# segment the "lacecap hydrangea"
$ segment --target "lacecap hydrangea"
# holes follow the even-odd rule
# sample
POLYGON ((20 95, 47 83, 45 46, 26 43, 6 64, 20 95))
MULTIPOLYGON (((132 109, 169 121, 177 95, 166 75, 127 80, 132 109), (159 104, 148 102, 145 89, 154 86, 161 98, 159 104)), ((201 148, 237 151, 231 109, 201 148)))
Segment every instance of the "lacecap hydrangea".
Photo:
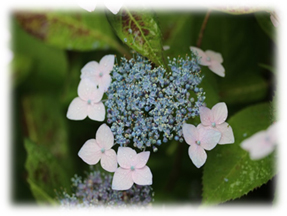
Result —
POLYGON ((92 171, 86 174, 88 175, 83 180, 81 176, 75 175, 72 179, 72 189, 73 193, 71 195, 64 191, 60 193, 58 191, 58 200, 61 206, 66 208, 67 207, 104 207, 121 206, 121 207, 133 205, 140 206, 144 207, 149 205, 153 200, 153 190, 151 186, 147 186, 133 185, 130 189, 122 191, 112 190, 111 184, 112 184, 112 174, 101 173, 100 171, 92 171))
POLYGON ((131 143, 141 150, 152 146, 155 152, 158 146, 173 139, 183 142, 182 129, 183 123, 188 119, 199 115, 199 107, 203 105, 205 97, 205 93, 202 88, 197 87, 201 82, 203 77, 199 66, 197 57, 192 54, 192 56, 181 57, 172 59, 168 58, 168 65, 171 71, 168 71, 161 66, 155 67, 144 57, 137 55, 129 60, 122 58, 119 65, 115 65, 111 73, 112 77, 112 82, 106 93, 108 98, 105 104, 107 111, 107 123, 111 125, 111 129, 115 137, 115 142, 121 146, 126 146, 131 143))

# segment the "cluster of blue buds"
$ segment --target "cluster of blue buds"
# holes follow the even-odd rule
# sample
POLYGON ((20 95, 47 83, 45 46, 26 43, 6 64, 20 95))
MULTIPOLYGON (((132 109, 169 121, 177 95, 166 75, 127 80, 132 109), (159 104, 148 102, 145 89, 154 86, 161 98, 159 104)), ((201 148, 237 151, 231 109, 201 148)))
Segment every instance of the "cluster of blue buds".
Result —
POLYGON ((120 65, 115 65, 111 74, 113 80, 107 92, 108 99, 105 103, 107 110, 107 123, 111 125, 111 129, 115 137, 115 142, 121 146, 128 146, 131 142, 136 147, 142 150, 152 146, 155 152, 158 146, 173 139, 183 142, 182 131, 182 126, 188 118, 193 118, 199 114, 199 107, 203 105, 205 97, 205 93, 202 88, 198 87, 203 78, 200 74, 200 69, 196 56, 181 58, 168 59, 168 65, 172 71, 168 72, 161 66, 154 68, 148 60, 139 55, 129 60, 123 57, 121 61, 120 65))
POLYGON ((146 186, 134 185, 128 190, 122 191, 112 190, 111 183, 112 185, 112 175, 108 174, 101 173, 100 171, 91 171, 83 181, 81 177, 75 175, 72 179, 72 186, 74 193, 71 195, 64 191, 60 196, 58 193, 58 199, 62 207, 102 207, 121 206, 121 207, 133 205, 140 206, 148 206, 153 200, 153 194, 151 186, 146 186))

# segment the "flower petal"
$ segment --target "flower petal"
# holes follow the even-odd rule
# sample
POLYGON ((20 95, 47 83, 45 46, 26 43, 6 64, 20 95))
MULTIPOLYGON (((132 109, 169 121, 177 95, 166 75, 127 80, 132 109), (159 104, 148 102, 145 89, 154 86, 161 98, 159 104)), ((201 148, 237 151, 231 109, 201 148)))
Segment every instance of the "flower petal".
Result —
POLYGON ((101 100, 103 96, 104 92, 98 89, 95 83, 94 83, 88 79, 82 79, 79 84, 78 89, 78 94, 80 98, 86 101, 97 102, 101 101, 101 100))
POLYGON ((133 183, 131 172, 133 172, 129 169, 124 169, 120 167, 118 167, 114 174, 112 182, 112 189, 115 190, 127 190, 131 188, 134 182, 133 183))
POLYGON ((262 142, 260 146, 261 147, 256 150, 254 149, 250 151, 250 158, 253 160, 258 160, 263 158, 270 154, 275 148, 275 146, 268 142, 262 142))
POLYGON ((106 150, 111 149, 114 144, 114 136, 110 128, 106 124, 102 124, 98 129, 96 133, 96 140, 99 144, 100 146, 106 150))
POLYGON ((260 131, 254 134, 250 137, 242 141, 240 145, 244 150, 251 151, 253 149, 257 149, 260 142, 261 143, 262 143, 265 137, 266 133, 266 131, 260 131))
POLYGON ((268 127, 267 132, 266 130, 268 138, 273 145, 279 144, 278 143, 278 136, 279 132, 278 134, 279 129, 280 125, 279 127, 280 122, 276 122, 274 123, 268 127))
POLYGON ((119 147, 118 149, 117 156, 117 160, 120 166, 124 168, 129 169, 132 167, 130 166, 135 166, 136 155, 137 155, 136 151, 128 147, 119 147))
POLYGON ((221 103, 218 103, 212 107, 211 111, 213 115, 213 119, 216 124, 216 125, 221 124, 227 119, 228 113, 227 107, 225 103, 223 102, 219 102, 221 103))
POLYGON ((193 52, 197 55, 198 55, 199 60, 199 64, 206 66, 210 65, 210 61, 207 60, 207 56, 204 51, 203 51, 200 49, 196 47, 192 47, 191 45, 190 50, 193 52))
POLYGON ((97 144, 95 140, 96 139, 91 139, 87 141, 86 141, 78 153, 78 156, 85 162, 90 165, 93 165, 97 163, 100 159, 102 154, 100 150, 100 148, 97 144))
POLYGON ((84 101, 78 97, 74 99, 73 100, 70 104, 68 108, 67 115, 66 115, 68 119, 75 120, 82 120, 86 118, 88 113, 88 105, 86 101, 84 101))
POLYGON ((88 11, 89 12, 90 12, 94 11, 96 7, 96 3, 90 4, 90 2, 84 1, 77 1, 77 4, 82 8, 88 11))
POLYGON ((104 92, 106 92, 108 89, 110 85, 111 81, 111 76, 108 74, 103 74, 103 75, 99 81, 98 83, 99 87, 99 91, 100 90, 104 92))
POLYGON ((101 102, 97 103, 95 103, 90 105, 89 108, 88 113, 88 117, 93 120, 98 121, 104 121, 105 117, 105 107, 103 103, 101 102))
POLYGON ((210 129, 201 126, 199 127, 198 128, 199 137, 200 145, 201 147, 207 150, 210 150, 214 148, 219 141, 221 137, 221 133, 220 132, 216 130, 210 129))
POLYGON ((222 77, 225 77, 225 70, 224 68, 219 62, 215 61, 211 61, 210 65, 208 66, 210 70, 217 74, 218 75, 222 77))
POLYGON ((100 68, 98 62, 94 61, 90 61, 92 62, 88 62, 81 70, 81 78, 93 76, 95 76, 97 71, 99 71, 100 68))
POLYGON ((224 62, 223 61, 222 55, 220 53, 212 51, 213 50, 206 50, 205 53, 207 56, 211 58, 211 60, 214 60, 220 63, 224 62))
POLYGON ((141 168, 145 166, 149 158, 150 154, 150 152, 148 151, 144 152, 142 152, 137 154, 135 157, 135 168, 141 168))
POLYGON ((211 110, 209 108, 201 106, 200 108, 199 106, 199 111, 201 123, 205 126, 211 126, 212 122, 214 122, 213 116, 211 110))
POLYGON ((132 180, 135 181, 133 182, 139 185, 152 185, 152 174, 150 168, 147 166, 145 166, 139 169, 135 169, 135 170, 131 172, 132 176, 132 180))
POLYGON ((190 146, 188 150, 188 153, 190 158, 196 167, 199 168, 204 164, 207 158, 207 155, 204 149, 201 147, 195 144, 194 144, 190 145, 190 146))
POLYGON ((182 128, 183 132, 183 136, 187 144, 191 145, 191 144, 195 143, 195 142, 197 138, 197 130, 195 126, 191 124, 184 123, 182 128))
POLYGON ((117 168, 117 157, 116 152, 112 149, 108 149, 110 150, 105 150, 105 151, 102 155, 101 160, 101 164, 102 168, 109 172, 115 172, 115 171, 117 168))
POLYGON ((121 1, 105 1, 105 5, 112 13, 116 15, 119 11, 123 4, 123 2, 121 1))
POLYGON ((103 74, 107 74, 105 73, 109 74, 112 70, 114 65, 115 56, 113 55, 105 55, 100 61, 100 70, 103 74))
POLYGON ((234 136, 232 128, 228 123, 224 122, 224 123, 217 125, 216 124, 216 129, 218 129, 218 130, 221 134, 221 138, 218 143, 219 144, 230 144, 234 143, 235 139, 234 141, 234 136))

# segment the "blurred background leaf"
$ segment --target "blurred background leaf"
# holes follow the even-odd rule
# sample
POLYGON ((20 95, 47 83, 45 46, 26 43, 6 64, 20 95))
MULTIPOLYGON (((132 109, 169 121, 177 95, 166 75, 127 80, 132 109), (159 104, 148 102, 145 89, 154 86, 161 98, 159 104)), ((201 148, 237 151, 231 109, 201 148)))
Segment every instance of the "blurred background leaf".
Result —
POLYGON ((79 50, 83 51, 99 49, 107 49, 111 48, 117 50, 122 54, 128 54, 126 50, 118 43, 107 24, 106 18, 102 12, 96 11, 90 14, 86 12, 72 14, 63 12, 25 12, 19 12, 15 14, 17 20, 23 29, 32 35, 45 42, 46 43, 62 49, 75 50, 79 50))
POLYGON ((250 106, 237 113, 228 120, 228 122, 232 127, 235 139, 235 144, 219 145, 209 153, 207 161, 204 167, 203 178, 203 204, 217 204, 238 198, 268 182, 276 173, 276 157, 274 153, 263 159, 255 161, 252 161, 249 157, 249 153, 241 148, 240 145, 243 140, 251 136, 258 131, 265 130, 271 125, 270 104, 268 103, 261 104, 250 106))

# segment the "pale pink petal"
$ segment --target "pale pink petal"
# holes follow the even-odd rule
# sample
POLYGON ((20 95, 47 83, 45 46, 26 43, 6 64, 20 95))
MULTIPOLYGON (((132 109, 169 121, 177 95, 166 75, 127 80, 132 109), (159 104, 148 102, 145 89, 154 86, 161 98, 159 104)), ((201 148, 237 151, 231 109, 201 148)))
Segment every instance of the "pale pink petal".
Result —
POLYGON ((84 0, 85 1, 81 0, 81 1, 77 1, 78 5, 82 8, 88 11, 89 12, 91 12, 95 10, 97 3, 97 1, 93 1, 92 5, 91 2, 84 0))
POLYGON ((183 136, 186 142, 186 143, 190 145, 190 144, 195 143, 195 142, 197 138, 197 130, 195 126, 191 124, 184 123, 182 128, 183 132, 183 136))
POLYGON ((100 78, 98 83, 99 89, 100 90, 103 92, 106 92, 108 89, 110 85, 111 81, 111 77, 107 72, 106 74, 102 74, 104 75, 100 78))
POLYGON ((263 141, 264 142, 260 143, 260 148, 254 149, 253 148, 250 152, 250 158, 253 160, 258 160, 263 158, 270 154, 274 149, 276 147, 269 142, 263 141))
POLYGON ((214 60, 220 63, 224 62, 223 61, 222 55, 220 53, 209 50, 206 50, 205 52, 207 56, 211 58, 211 60, 214 60))
POLYGON ((113 55, 105 55, 100 61, 100 72, 104 73, 102 74, 107 74, 105 73, 109 74, 112 70, 114 65, 115 56, 113 55))
POLYGON ((225 103, 223 102, 219 102, 221 103, 218 103, 212 107, 211 111, 213 115, 213 119, 217 126, 218 123, 219 124, 223 123, 227 119, 228 113, 227 107, 225 103))
POLYGON ((152 185, 152 174, 148 166, 145 166, 139 169, 136 169, 131 172, 132 176, 132 178, 133 182, 139 185, 152 185))
POLYGON ((102 155, 101 160, 101 164, 102 168, 109 172, 115 172, 115 171, 117 168, 117 157, 116 152, 112 149, 108 149, 107 151, 106 149, 102 155))
POLYGON ((267 131, 267 135, 270 142, 274 145, 278 144, 278 139, 279 123, 277 122, 275 123, 274 123, 268 127, 267 131))
POLYGON ((105 107, 103 103, 101 102, 97 103, 95 103, 90 105, 89 108, 88 113, 88 117, 93 120, 98 121, 104 121, 105 117, 105 107))
POLYGON ((118 150, 117 156, 117 160, 120 166, 124 168, 129 169, 132 167, 130 166, 135 166, 136 155, 137 155, 136 151, 128 147, 119 147, 118 150))
POLYGON ((112 13, 116 15, 119 11, 123 4, 123 2, 121 1, 105 1, 105 5, 112 13))
POLYGON ((102 124, 98 129, 96 133, 96 140, 99 144, 102 147, 106 150, 111 149, 114 144, 114 136, 110 128, 110 127, 105 124, 102 124))
POLYGON ((200 49, 196 47, 192 47, 191 45, 190 49, 191 51, 198 55, 199 59, 199 64, 206 66, 210 65, 210 61, 208 61, 207 56, 204 51, 203 51, 200 49))
POLYGON ((205 126, 209 126, 213 123, 211 122, 214 122, 213 116, 211 110, 209 108, 205 107, 201 106, 203 107, 199 107, 199 111, 201 123, 205 126))
POLYGON ((100 68, 98 62, 94 61, 90 61, 92 62, 88 62, 81 70, 81 78, 93 76, 95 76, 97 71, 99 71, 100 68))
POLYGON ((214 148, 220 139, 221 137, 221 133, 219 131, 211 129, 209 129, 199 126, 201 127, 198 127, 199 138, 200 144, 201 147, 207 150, 210 150, 214 148))
POLYGON ((208 66, 210 70, 217 74, 218 75, 222 77, 225 77, 225 70, 224 68, 219 62, 215 61, 211 61, 210 65, 208 66))
POLYGON ((276 16, 277 15, 271 14, 270 17, 270 19, 272 23, 275 27, 278 27, 279 25, 279 21, 276 16))
POLYGON ((91 140, 86 141, 84 145, 82 147, 78 153, 78 156, 85 162, 90 165, 92 165, 97 164, 100 159, 102 154, 100 150, 100 148, 97 144, 95 140, 96 139, 89 139, 91 140))
POLYGON ((234 141, 234 136, 232 128, 228 123, 224 122, 224 123, 218 125, 217 124, 215 129, 219 129, 218 130, 221 134, 221 138, 218 143, 219 144, 230 144, 234 143, 235 139, 234 141))
POLYGON ((131 172, 133 172, 129 169, 124 169, 120 167, 118 167, 115 172, 113 177, 112 184, 112 189, 115 190, 127 190, 131 188, 134 182, 133 183, 131 172))
POLYGON ((204 149, 196 144, 192 144, 192 146, 191 144, 188 150, 188 153, 190 158, 196 167, 199 168, 204 164, 207 158, 207 155, 204 149))
POLYGON ((80 98, 86 101, 94 102, 98 102, 102 99, 104 92, 98 89, 96 85, 96 84, 91 81, 87 79, 82 79, 79 84, 78 89, 78 94, 80 98))
POLYGON ((68 108, 67 115, 66 115, 68 119, 75 120, 82 120, 86 118, 88 113, 88 105, 86 101, 84 101, 78 97, 74 99, 73 100, 70 104, 68 108))
POLYGON ((248 138, 242 141, 240 145, 244 150, 251 151, 254 149, 255 149, 255 152, 259 147, 257 146, 260 146, 260 143, 264 142, 265 137, 266 135, 266 131, 262 131, 255 133, 255 134, 248 138))
POLYGON ((150 152, 148 151, 144 152, 142 152, 137 154, 135 157, 135 168, 141 168, 145 166, 149 158, 150 154, 150 152))

